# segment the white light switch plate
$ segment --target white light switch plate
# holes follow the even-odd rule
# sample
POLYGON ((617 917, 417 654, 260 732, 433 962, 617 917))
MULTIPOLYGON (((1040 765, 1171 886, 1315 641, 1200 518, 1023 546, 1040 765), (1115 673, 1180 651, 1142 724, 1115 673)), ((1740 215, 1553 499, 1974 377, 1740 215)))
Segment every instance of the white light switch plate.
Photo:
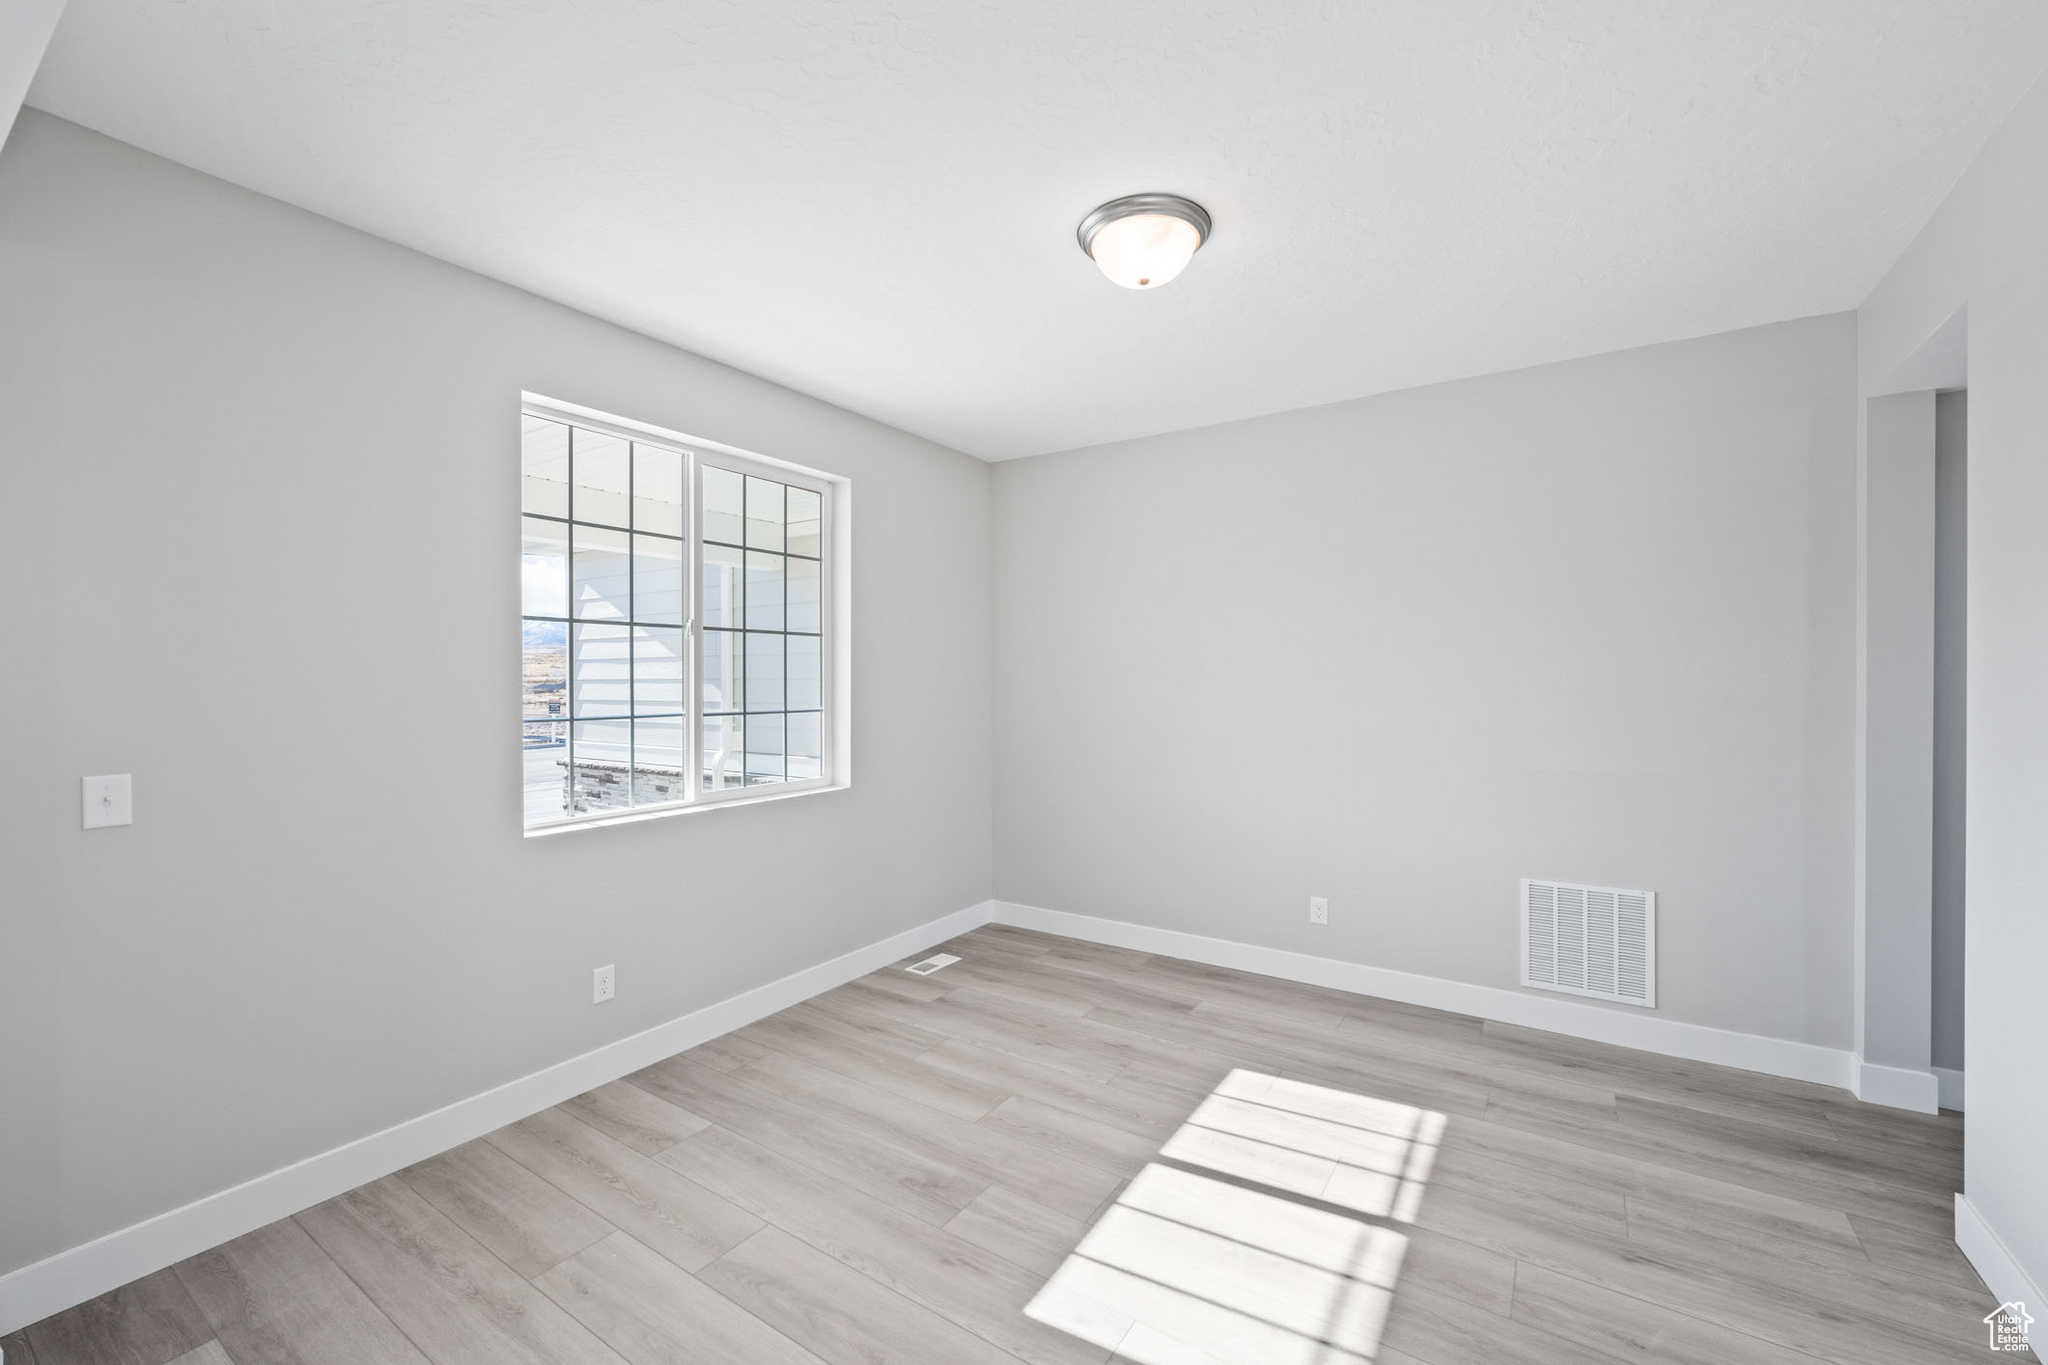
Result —
POLYGON ((132 825, 132 780, 129 774, 86 776, 82 780, 82 811, 83 829, 132 825))

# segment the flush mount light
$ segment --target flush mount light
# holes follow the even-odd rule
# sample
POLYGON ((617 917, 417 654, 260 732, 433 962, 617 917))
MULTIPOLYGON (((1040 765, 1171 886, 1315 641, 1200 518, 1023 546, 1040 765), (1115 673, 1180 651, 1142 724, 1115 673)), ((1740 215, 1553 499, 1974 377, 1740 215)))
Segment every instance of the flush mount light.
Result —
POLYGON ((1156 288, 1176 278, 1210 234, 1211 220, 1205 209, 1187 198, 1171 194, 1151 193, 1122 197, 1099 206, 1081 221, 1077 234, 1081 248, 1113 283, 1132 289, 1156 288))

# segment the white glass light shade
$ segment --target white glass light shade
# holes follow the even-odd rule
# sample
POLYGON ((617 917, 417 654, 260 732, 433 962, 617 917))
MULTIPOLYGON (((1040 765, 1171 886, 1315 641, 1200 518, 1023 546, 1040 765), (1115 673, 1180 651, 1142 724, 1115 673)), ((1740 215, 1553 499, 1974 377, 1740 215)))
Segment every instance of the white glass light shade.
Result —
POLYGON ((1185 268, 1204 239, 1196 226, 1183 218, 1161 213, 1138 213, 1112 220, 1095 231, 1088 251, 1106 277, 1118 285, 1133 289, 1155 288, 1174 279, 1185 268))

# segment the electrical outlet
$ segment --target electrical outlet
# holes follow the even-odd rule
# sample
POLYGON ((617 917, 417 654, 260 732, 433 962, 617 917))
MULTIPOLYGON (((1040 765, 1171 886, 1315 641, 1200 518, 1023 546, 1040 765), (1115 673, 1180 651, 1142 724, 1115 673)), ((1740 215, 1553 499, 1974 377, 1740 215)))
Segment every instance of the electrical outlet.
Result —
POLYGON ((603 1003, 614 999, 616 994, 616 965, 607 965, 593 969, 593 1004, 603 1003))
POLYGON ((1309 902, 1309 921, 1313 924, 1328 924, 1328 902, 1326 897, 1310 897, 1309 902))

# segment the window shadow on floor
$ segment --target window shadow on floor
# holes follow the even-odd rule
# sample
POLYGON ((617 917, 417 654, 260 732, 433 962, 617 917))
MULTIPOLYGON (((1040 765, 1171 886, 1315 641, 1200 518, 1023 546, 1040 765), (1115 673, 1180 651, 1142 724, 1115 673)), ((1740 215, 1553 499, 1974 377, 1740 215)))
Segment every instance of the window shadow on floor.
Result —
POLYGON ((1365 1365, 1376 1352, 1407 1245, 1446 1119, 1438 1112, 1247 1070, 1236 1070, 1210 1093, 1105 1213, 1025 1310, 1029 1316, 1142 1365, 1365 1365))

